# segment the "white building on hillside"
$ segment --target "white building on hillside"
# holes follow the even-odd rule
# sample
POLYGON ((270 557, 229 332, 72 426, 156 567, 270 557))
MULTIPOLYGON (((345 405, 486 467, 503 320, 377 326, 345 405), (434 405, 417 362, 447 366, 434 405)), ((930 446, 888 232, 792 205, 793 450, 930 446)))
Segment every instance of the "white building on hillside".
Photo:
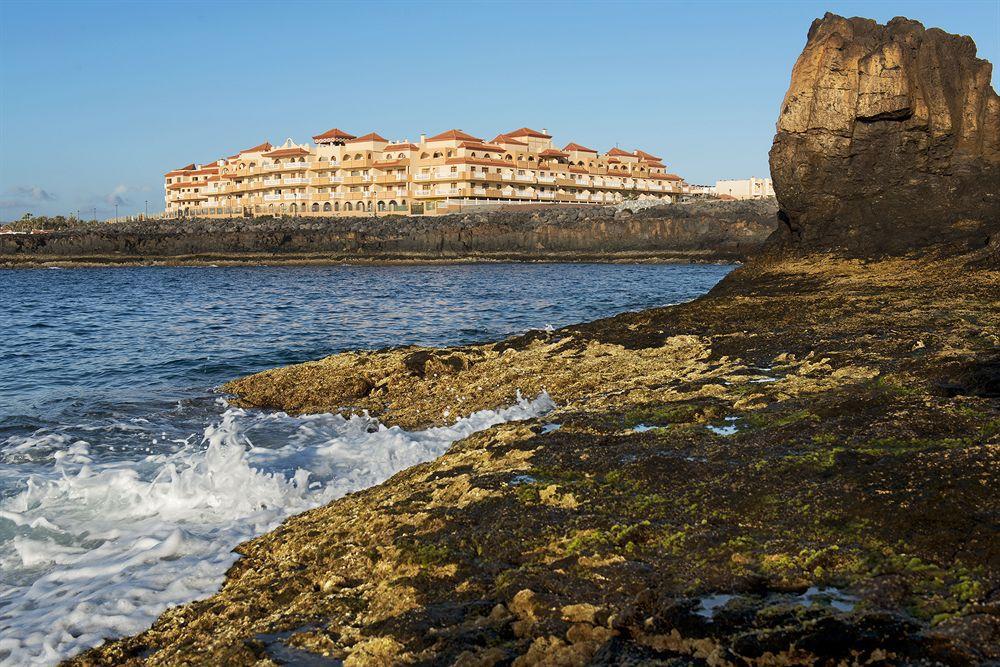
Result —
POLYGON ((775 196, 771 178, 762 178, 752 177, 747 179, 729 179, 716 181, 715 194, 720 197, 727 196, 737 199, 760 199, 775 196))

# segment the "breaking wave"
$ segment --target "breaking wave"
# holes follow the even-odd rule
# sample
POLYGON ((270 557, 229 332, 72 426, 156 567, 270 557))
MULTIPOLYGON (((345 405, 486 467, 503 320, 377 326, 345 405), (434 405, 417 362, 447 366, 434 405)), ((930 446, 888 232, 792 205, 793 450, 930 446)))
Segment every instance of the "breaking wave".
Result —
POLYGON ((231 550, 239 543, 271 529, 287 517, 380 482, 404 468, 441 456, 453 442, 496 424, 540 416, 554 406, 545 392, 532 400, 521 398, 510 408, 476 412, 447 426, 412 432, 382 424, 367 415, 344 416, 329 414, 298 416, 233 409, 221 401, 222 417, 204 429, 204 436, 176 440, 169 449, 162 441, 145 456, 123 458, 94 453, 88 440, 54 432, 8 438, 1 447, 9 474, 16 473, 19 461, 31 461, 31 473, 17 493, 0 501, 0 665, 51 664, 110 637, 136 633, 146 629, 165 608, 209 595, 219 587, 225 571, 238 558, 231 550))

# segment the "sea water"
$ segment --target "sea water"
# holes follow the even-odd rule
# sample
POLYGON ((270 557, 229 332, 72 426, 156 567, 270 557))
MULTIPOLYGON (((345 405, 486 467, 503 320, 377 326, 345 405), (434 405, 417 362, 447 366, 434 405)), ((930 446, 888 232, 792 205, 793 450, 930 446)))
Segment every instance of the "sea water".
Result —
POLYGON ((453 442, 498 423, 541 416, 554 406, 546 394, 521 398, 514 404, 459 417, 445 427, 409 432, 362 414, 289 416, 281 412, 234 409, 214 388, 225 380, 268 367, 310 359, 343 350, 405 344, 447 345, 473 342, 691 299, 713 286, 732 267, 676 265, 645 266, 540 264, 425 267, 138 268, 0 271, 0 665, 50 664, 111 637, 143 631, 165 608, 212 594, 235 559, 234 546, 275 526, 286 517, 378 483, 400 470, 443 454, 453 442))

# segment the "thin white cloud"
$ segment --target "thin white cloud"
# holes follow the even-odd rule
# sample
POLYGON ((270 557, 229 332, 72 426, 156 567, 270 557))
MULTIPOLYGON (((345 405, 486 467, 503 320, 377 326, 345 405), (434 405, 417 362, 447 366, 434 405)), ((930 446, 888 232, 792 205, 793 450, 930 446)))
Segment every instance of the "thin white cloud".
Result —
POLYGON ((5 204, 9 202, 48 202, 57 200, 57 196, 38 186, 16 186, 9 188, 5 193, 11 198, 2 200, 5 204))

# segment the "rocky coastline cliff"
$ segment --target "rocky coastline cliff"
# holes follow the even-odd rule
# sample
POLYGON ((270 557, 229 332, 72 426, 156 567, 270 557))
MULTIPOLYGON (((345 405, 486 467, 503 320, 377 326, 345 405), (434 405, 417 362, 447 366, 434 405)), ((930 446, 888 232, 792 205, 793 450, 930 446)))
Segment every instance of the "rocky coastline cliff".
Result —
POLYGON ((775 239, 804 250, 834 250, 856 256, 905 253, 935 245, 954 245, 956 250, 983 248, 1000 232, 1000 100, 991 85, 992 64, 976 57, 976 46, 968 36, 953 35, 898 16, 884 26, 866 18, 845 18, 829 14, 811 25, 806 46, 794 66, 791 84, 782 105, 769 161, 783 224, 775 239))
POLYGON ((38 234, 0 234, 0 266, 95 264, 299 263, 480 260, 588 260, 643 259, 713 261, 736 261, 758 248, 776 226, 776 203, 772 201, 701 201, 633 210, 608 207, 520 207, 437 217, 407 216, 144 221, 38 234))
POLYGON ((996 96, 970 42, 899 18, 887 25, 829 15, 815 22, 791 83, 770 158, 784 223, 769 253, 732 273, 711 292, 694 302, 474 346, 351 352, 235 380, 224 388, 244 405, 297 411, 368 410, 387 423, 410 427, 441 423, 443 416, 512 403, 517 393, 547 390, 558 406, 542 419, 500 425, 457 443, 440 459, 405 470, 384 483, 290 519, 274 531, 247 542, 217 595, 169 610, 147 632, 109 642, 70 661, 74 664, 381 665, 979 665, 1000 662, 1000 324, 995 303, 1000 289, 991 143, 996 96), (983 130, 934 135, 920 105, 936 98, 987 114, 961 116, 983 130), (910 169, 913 182, 892 193, 873 190, 910 169), (815 122, 789 126, 801 103, 815 122))

